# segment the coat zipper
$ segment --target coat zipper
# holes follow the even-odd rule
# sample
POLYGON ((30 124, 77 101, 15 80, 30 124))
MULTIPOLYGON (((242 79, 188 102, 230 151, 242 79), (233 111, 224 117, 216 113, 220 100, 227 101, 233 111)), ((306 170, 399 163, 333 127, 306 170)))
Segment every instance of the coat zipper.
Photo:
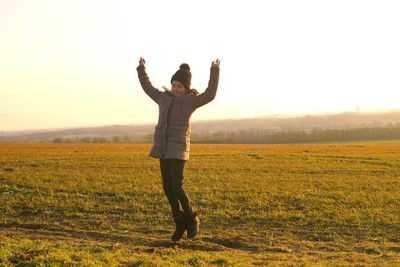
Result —
POLYGON ((169 125, 168 122, 168 117, 169 111, 171 107, 173 99, 171 97, 171 100, 169 102, 169 106, 167 110, 166 119, 166 125, 164 146, 164 150, 163 154, 164 156, 167 152, 167 142, 168 140, 167 133, 169 125))

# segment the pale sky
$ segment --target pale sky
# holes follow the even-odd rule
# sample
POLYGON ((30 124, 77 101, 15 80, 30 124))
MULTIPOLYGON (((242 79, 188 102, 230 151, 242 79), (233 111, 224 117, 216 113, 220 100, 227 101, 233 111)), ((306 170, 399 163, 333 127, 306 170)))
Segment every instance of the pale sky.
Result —
POLYGON ((148 74, 154 86, 162 90, 162 85, 170 86, 170 78, 183 62, 189 63, 192 71, 192 87, 202 92, 207 86, 211 61, 217 58, 221 60, 220 83, 215 100, 195 111, 191 121, 210 119, 255 117, 279 114, 286 115, 352 111, 385 110, 400 109, 400 1, 260 1, 245 0, 237 1, 170 1, 30 0, 0 0, 0 131, 142 123, 157 123, 158 107, 141 89, 137 76, 136 67, 141 56, 146 59, 148 74))

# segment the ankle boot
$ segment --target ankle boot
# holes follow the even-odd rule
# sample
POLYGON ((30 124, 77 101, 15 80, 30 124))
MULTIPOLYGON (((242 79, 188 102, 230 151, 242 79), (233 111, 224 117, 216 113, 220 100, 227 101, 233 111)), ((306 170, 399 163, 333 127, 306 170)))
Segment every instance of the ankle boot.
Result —
POLYGON ((197 212, 195 211, 190 214, 184 214, 185 222, 186 220, 187 234, 187 238, 193 239, 198 233, 199 231, 200 220, 197 215, 197 212))
POLYGON ((173 218, 173 219, 175 223, 176 227, 174 232, 171 238, 172 241, 177 241, 181 239, 186 229, 186 222, 182 211, 180 211, 179 215, 175 217, 174 215, 173 218))

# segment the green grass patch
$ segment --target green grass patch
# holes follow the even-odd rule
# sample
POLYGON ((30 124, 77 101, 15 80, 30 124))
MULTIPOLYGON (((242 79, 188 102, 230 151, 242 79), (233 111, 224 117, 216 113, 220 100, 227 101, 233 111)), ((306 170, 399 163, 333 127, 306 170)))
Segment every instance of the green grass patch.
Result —
POLYGON ((400 150, 400 144, 353 143, 347 144, 247 145, 192 145, 191 157, 185 168, 185 188, 201 220, 199 237, 191 241, 185 237, 179 242, 170 241, 174 226, 170 213, 170 208, 162 187, 158 160, 147 157, 151 145, 113 144, 0 144, 0 266, 210 266, 305 265, 309 266, 366 265, 396 265, 400 264, 400 150))

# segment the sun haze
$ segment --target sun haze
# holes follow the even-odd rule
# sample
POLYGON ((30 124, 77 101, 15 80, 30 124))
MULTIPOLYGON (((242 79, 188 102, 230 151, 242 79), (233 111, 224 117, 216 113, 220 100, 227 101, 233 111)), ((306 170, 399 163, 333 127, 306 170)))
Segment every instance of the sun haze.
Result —
POLYGON ((1 1, 0 9, 0 131, 116 124, 156 123, 158 108, 143 92, 137 78, 136 67, 141 56, 146 59, 148 74, 155 87, 170 86, 170 78, 182 62, 189 63, 192 73, 192 87, 202 92, 207 86, 211 61, 217 58, 221 59, 220 83, 215 101, 193 113, 193 120, 253 117, 277 114, 284 115, 362 110, 399 109, 400 37, 400 4, 395 1, 264 1, 223 1, 44 1, 1 1))

